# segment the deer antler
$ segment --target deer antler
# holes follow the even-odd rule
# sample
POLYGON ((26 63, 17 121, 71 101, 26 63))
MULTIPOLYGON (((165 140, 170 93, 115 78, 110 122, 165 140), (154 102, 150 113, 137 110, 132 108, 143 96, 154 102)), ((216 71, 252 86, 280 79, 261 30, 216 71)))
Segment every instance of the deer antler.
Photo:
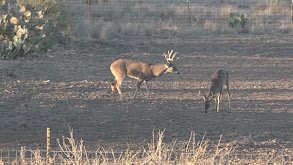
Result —
POLYGON ((174 61, 175 56, 178 54, 178 52, 174 52, 174 54, 173 54, 173 50, 170 51, 168 50, 168 55, 166 55, 165 53, 163 54, 164 55, 167 61, 167 62, 171 62, 174 61), (172 54, 173 54, 173 55, 172 54), (171 56, 172 56, 172 57, 171 56))

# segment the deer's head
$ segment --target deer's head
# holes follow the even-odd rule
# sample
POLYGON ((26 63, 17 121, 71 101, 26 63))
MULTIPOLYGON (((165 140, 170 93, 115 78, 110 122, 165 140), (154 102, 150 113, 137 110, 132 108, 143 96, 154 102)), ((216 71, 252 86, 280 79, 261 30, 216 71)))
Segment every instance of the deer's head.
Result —
POLYGON ((203 95, 204 103, 205 107, 204 111, 205 109, 205 113, 207 113, 207 110, 210 108, 211 102, 216 96, 214 95, 209 96, 203 95))
POLYGON ((206 111, 210 108, 211 100, 208 96, 204 95, 203 94, 204 104, 205 105, 204 108, 205 106, 204 110, 206 114, 208 112, 206 111))

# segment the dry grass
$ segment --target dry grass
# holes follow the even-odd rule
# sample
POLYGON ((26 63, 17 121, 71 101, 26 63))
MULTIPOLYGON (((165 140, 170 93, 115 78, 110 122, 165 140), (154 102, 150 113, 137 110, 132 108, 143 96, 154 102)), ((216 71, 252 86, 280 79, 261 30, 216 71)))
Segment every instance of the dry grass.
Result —
MULTIPOLYGON (((87 151, 82 139, 79 141, 75 140, 73 136, 73 130, 70 128, 70 137, 65 137, 63 136, 61 140, 57 139, 60 151, 56 152, 50 157, 49 164, 56 164, 67 165, 71 164, 80 165, 84 164, 107 165, 117 165, 124 164, 122 165, 139 164, 152 164, 171 165, 176 164, 180 165, 203 164, 281 164, 288 163, 284 156, 277 155, 275 150, 265 151, 263 153, 253 154, 246 153, 238 154, 234 151, 235 145, 232 143, 221 143, 222 136, 220 136, 217 144, 212 144, 204 135, 200 140, 196 141, 196 136, 195 132, 191 132, 189 139, 187 141, 181 142, 174 141, 170 143, 164 143, 164 131, 159 131, 157 134, 153 133, 151 142, 146 145, 148 147, 141 147, 141 149, 131 149, 129 148, 124 151, 116 151, 112 149, 106 150, 102 148, 96 151, 87 151)), ((8 163, 13 165, 20 164, 46 164, 45 154, 40 150, 27 150, 22 146, 18 156, 5 161, 1 153, 0 164, 4 164, 8 163)))
POLYGON ((194 1, 190 3, 189 10, 185 0, 173 1, 169 1, 133 2, 119 1, 115 0, 107 3, 100 3, 91 5, 91 24, 88 23, 87 12, 87 3, 76 1, 73 3, 68 2, 68 12, 72 13, 78 21, 74 27, 75 35, 79 38, 90 37, 94 39, 105 40, 110 40, 116 38, 131 38, 135 39, 154 38, 171 38, 175 36, 191 36, 199 34, 244 33, 242 32, 255 34, 270 33, 289 33, 291 30, 291 17, 290 2, 278 0, 246 1, 223 1, 219 2, 207 1, 194 1), (225 18, 231 13, 242 14, 247 14, 248 22, 244 29, 233 29, 229 28, 225 18))

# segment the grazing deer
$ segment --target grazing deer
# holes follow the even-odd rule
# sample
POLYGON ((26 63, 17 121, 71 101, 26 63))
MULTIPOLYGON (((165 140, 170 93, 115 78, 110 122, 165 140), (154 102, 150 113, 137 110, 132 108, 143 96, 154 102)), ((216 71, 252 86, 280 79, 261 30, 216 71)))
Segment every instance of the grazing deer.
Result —
POLYGON ((167 56, 164 52, 165 59, 166 57, 167 63, 165 64, 151 64, 142 62, 138 62, 126 59, 120 59, 116 61, 110 65, 110 69, 115 78, 112 84, 111 85, 113 96, 115 92, 115 85, 120 96, 121 101, 123 98, 121 90, 121 86, 126 75, 127 76, 131 78, 137 79, 137 84, 133 99, 134 100, 140 87, 143 81, 145 84, 148 99, 149 101, 149 86, 148 81, 156 77, 160 76, 164 73, 170 72, 171 73, 175 73, 179 74, 179 72, 176 68, 172 63, 174 58, 178 52, 175 52, 173 55, 173 50, 169 51, 167 56))
POLYGON ((229 82, 229 75, 226 69, 220 68, 222 69, 217 70, 212 76, 212 79, 210 88, 207 96, 205 95, 203 96, 204 100, 205 108, 205 112, 206 114, 208 109, 209 109, 211 101, 214 99, 215 99, 215 104, 217 112, 219 112, 220 106, 220 102, 222 97, 223 89, 224 85, 226 85, 228 95, 229 105, 229 109, 230 107, 230 101, 229 82))

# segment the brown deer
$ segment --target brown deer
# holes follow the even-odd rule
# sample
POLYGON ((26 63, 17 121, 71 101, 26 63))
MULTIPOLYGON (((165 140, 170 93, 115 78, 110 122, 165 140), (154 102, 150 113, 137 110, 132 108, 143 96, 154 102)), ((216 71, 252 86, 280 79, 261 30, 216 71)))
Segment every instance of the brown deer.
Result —
POLYGON ((137 79, 137 84, 133 99, 134 100, 140 87, 143 82, 145 82, 146 92, 147 90, 147 97, 149 101, 149 86, 148 81, 149 81, 154 78, 160 76, 164 73, 170 72, 171 73, 175 73, 179 74, 179 72, 176 68, 172 63, 174 60, 174 58, 178 52, 173 52, 173 50, 169 51, 167 56, 164 52, 163 57, 164 55, 168 63, 164 64, 152 64, 141 62, 134 61, 126 59, 120 59, 116 61, 110 65, 110 69, 115 78, 112 84, 111 85, 113 96, 115 92, 115 85, 120 96, 121 101, 123 98, 121 90, 121 86, 126 75, 127 76, 131 78, 137 79))
POLYGON ((220 103, 222 96, 224 84, 226 87, 228 95, 229 105, 229 110, 230 108, 230 101, 229 82, 229 75, 226 69, 220 68, 222 69, 217 70, 212 76, 212 79, 210 88, 208 94, 203 96, 204 100, 205 108, 205 113, 207 113, 207 111, 209 108, 212 100, 215 99, 215 104, 217 112, 219 112, 220 107, 220 103))

